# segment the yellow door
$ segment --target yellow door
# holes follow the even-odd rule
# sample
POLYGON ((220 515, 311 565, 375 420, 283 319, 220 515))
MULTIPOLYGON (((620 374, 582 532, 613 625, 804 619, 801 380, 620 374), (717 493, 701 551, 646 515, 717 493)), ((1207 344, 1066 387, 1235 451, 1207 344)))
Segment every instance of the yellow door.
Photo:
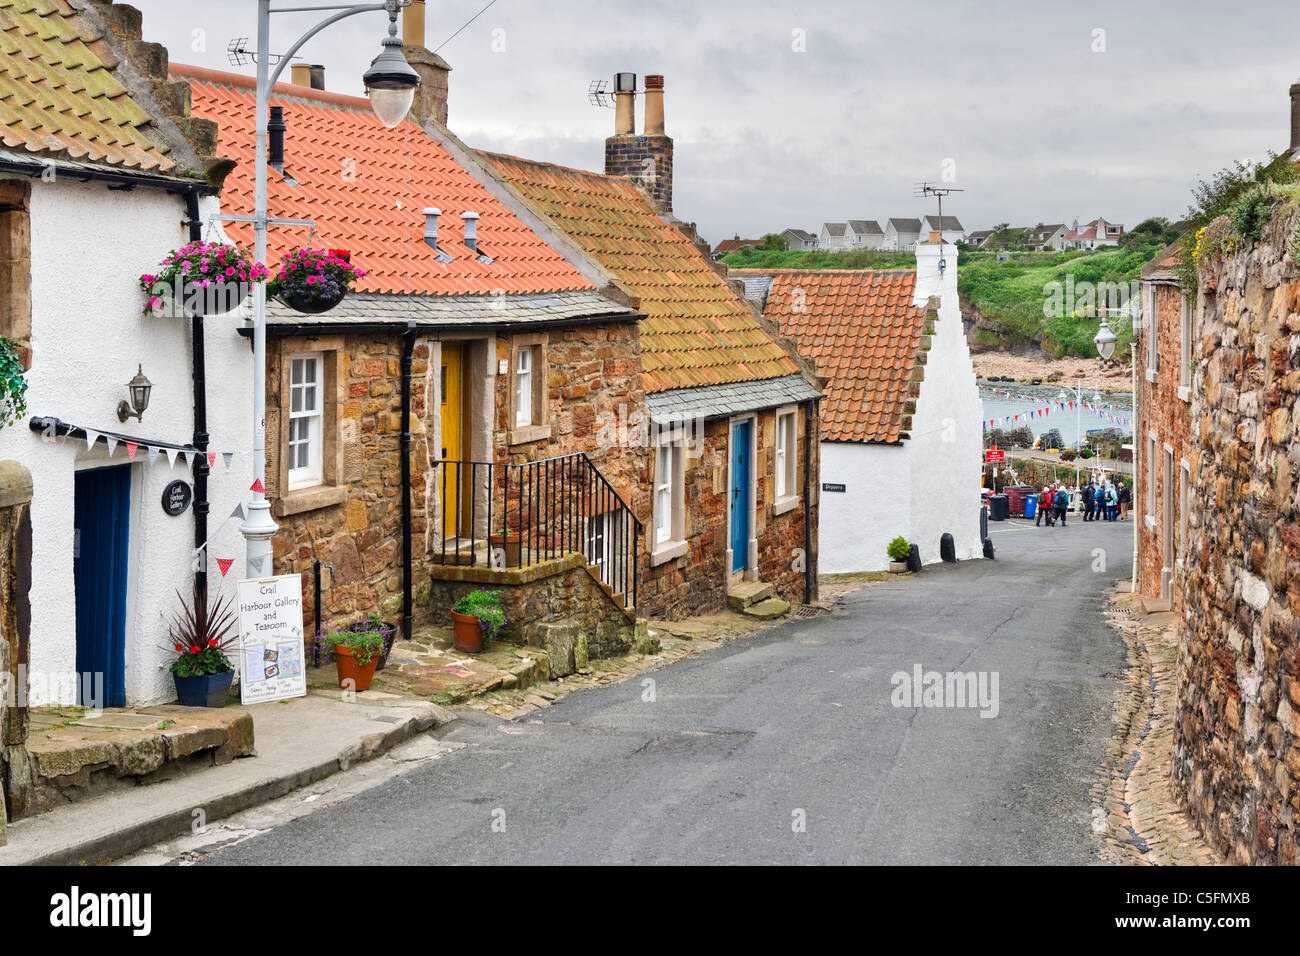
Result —
MULTIPOLYGON (((441 373, 440 384, 441 456, 445 461, 454 462, 462 460, 462 347, 458 344, 443 343, 441 351, 441 373)), ((457 489, 460 465, 448 464, 442 467, 438 480, 442 482, 441 497, 444 537, 456 537, 458 532, 458 502, 457 489)))

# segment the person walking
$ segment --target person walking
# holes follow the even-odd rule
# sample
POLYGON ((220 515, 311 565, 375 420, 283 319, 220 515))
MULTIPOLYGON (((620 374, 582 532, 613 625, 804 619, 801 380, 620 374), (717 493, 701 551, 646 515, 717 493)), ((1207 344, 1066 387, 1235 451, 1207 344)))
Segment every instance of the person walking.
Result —
POLYGON ((1118 499, 1120 511, 1120 520, 1127 521, 1129 509, 1131 501, 1131 492, 1127 483, 1121 482, 1118 499))
POLYGON ((1112 521, 1116 520, 1118 508, 1118 496, 1113 483, 1107 483, 1106 500, 1107 520, 1112 521))
POLYGON ((1094 516, 1094 499, 1095 485, 1091 480, 1088 485, 1084 488, 1082 495, 1083 521, 1087 522, 1093 520, 1094 516))
POLYGON ((1049 490, 1047 486, 1044 486, 1041 492, 1037 493, 1036 526, 1041 527, 1045 517, 1049 527, 1051 523, 1048 511, 1050 507, 1049 500, 1049 490))
POLYGON ((1066 516, 1069 504, 1069 491, 1062 485, 1059 484, 1054 496, 1054 505, 1056 513, 1056 517, 1062 526, 1066 526, 1066 516))

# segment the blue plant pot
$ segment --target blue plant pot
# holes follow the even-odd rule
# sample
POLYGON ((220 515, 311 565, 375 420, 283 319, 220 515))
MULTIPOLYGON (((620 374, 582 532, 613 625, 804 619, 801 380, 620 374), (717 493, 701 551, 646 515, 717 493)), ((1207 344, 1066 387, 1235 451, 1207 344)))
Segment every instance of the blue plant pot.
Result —
POLYGON ((225 705, 229 691, 233 681, 234 670, 222 673, 193 677, 183 677, 173 674, 180 705, 184 706, 207 707, 220 707, 225 705))

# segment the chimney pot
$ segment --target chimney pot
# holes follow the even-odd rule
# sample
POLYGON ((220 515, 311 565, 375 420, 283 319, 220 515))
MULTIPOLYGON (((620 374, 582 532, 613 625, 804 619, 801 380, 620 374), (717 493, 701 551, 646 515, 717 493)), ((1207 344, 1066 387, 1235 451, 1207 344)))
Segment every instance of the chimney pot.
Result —
POLYGON ((438 218, 441 214, 441 210, 436 207, 427 207, 422 210, 425 221, 424 239, 428 245, 435 249, 437 248, 437 236, 438 218))
POLYGON ((476 232, 477 222, 480 217, 476 212, 468 211, 461 214, 464 224, 464 244, 472 251, 477 252, 477 241, 476 232))
POLYGON ((409 6, 404 9, 402 15, 402 22, 403 44, 407 46, 418 46, 423 47, 425 43, 425 29, 426 15, 425 0, 412 0, 409 6))
POLYGON ((663 75, 646 75, 645 80, 645 135, 665 135, 663 98, 664 80, 663 75))
POLYGON ((634 134, 635 110, 634 101, 636 85, 636 74, 628 72, 615 73, 615 136, 630 135, 634 134))
POLYGON ((1291 139, 1290 146, 1294 159, 1300 150, 1300 81, 1290 86, 1291 114, 1291 139))
POLYGON ((311 87, 311 64, 294 62, 291 66, 291 83, 298 86, 311 87))
POLYGON ((322 90, 326 90, 325 81, 325 66, 321 64, 312 64, 310 67, 310 84, 313 89, 322 90))

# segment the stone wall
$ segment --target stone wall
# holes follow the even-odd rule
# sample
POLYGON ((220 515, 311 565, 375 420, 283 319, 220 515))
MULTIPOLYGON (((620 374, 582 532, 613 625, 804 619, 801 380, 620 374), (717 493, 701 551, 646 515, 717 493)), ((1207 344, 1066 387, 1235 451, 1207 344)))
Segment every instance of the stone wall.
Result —
MULTIPOLYGON (((1159 365, 1152 382, 1147 377, 1146 335, 1138 355, 1138 416, 1133 434, 1140 466, 1136 471, 1132 515, 1138 526, 1138 593, 1152 598, 1161 596, 1162 569, 1169 568, 1178 574, 1178 560, 1186 552, 1179 510, 1182 482, 1193 480, 1197 465, 1197 448, 1192 439, 1191 404, 1180 393, 1182 354, 1181 336, 1183 292, 1178 285, 1158 284, 1151 286, 1156 316, 1156 344, 1159 365), (1173 448, 1173 469, 1171 486, 1174 554, 1165 555, 1165 488, 1164 460, 1166 443, 1173 448), (1156 434, 1154 510, 1148 508, 1149 434, 1156 434)), ((1171 608, 1177 610, 1181 605, 1181 588, 1176 581, 1171 591, 1171 608)))
POLYGON ((28 712, 26 690, 30 635, 31 531, 29 508, 32 492, 31 476, 24 467, 13 461, 2 461, 0 465, 0 846, 5 843, 5 819, 14 819, 25 814, 27 801, 26 755, 25 748, 28 732, 28 712))
POLYGON ((1245 244, 1227 261, 1202 262, 1191 428, 1201 451, 1191 498, 1183 589, 1184 646, 1182 650, 1173 773, 1176 791, 1209 840, 1236 862, 1295 864, 1300 791, 1300 495, 1300 438, 1294 425, 1300 389, 1300 274, 1284 254, 1298 218, 1280 214, 1267 228, 1262 242, 1245 244))
POLYGON ((550 676, 561 676, 584 664, 588 658, 609 657, 630 652, 635 640, 636 618, 614 601, 606 587, 590 572, 580 555, 572 554, 523 569, 494 571, 483 567, 436 566, 432 570, 431 606, 440 620, 449 620, 449 610, 463 595, 480 589, 497 590, 507 622, 499 636, 502 640, 544 648, 551 656, 550 676), (567 646, 563 652, 554 653, 555 624, 566 626, 567 646), (562 657, 573 665, 566 670, 558 664, 562 657))

